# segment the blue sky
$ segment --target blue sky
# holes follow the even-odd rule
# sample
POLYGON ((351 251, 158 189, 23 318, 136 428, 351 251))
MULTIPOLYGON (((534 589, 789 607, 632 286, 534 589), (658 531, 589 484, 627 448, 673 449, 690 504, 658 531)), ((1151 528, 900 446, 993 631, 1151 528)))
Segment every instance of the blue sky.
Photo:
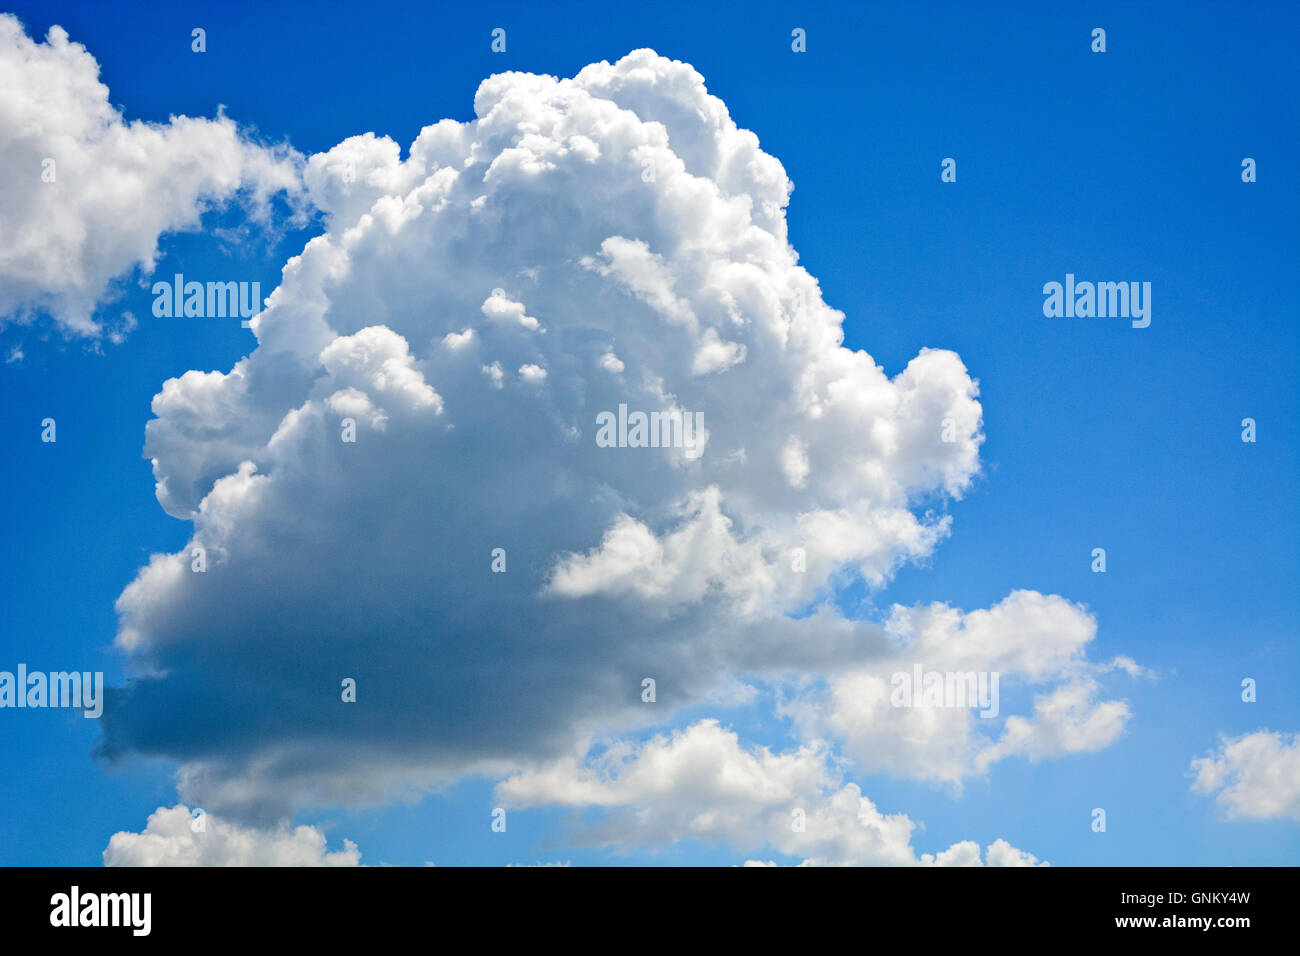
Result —
MULTIPOLYGON (((913 845, 932 853, 960 840, 1005 840, 1057 865, 1290 865, 1300 854, 1296 819, 1231 819, 1212 796, 1192 791, 1188 767, 1223 735, 1299 731, 1300 606, 1297 264, 1300 260, 1300 192, 1288 163, 1300 150, 1294 54, 1297 8, 1283 4, 841 4, 809 11, 771 2, 739 5, 335 4, 65 3, 10 5, 35 39, 59 23, 101 63, 101 80, 128 121, 225 113, 261 139, 312 154, 369 131, 408 147, 422 128, 443 118, 471 121, 477 84, 505 69, 564 76, 643 47, 690 64, 795 183, 787 213, 790 243, 844 322, 845 346, 865 350, 893 377, 924 347, 955 350, 978 385, 986 439, 971 490, 948 506, 952 534, 879 591, 850 583, 836 597, 848 616, 879 621, 893 603, 988 608, 1019 588, 1083 603, 1098 623, 1090 658, 1131 657, 1155 677, 1106 676, 1106 690, 1133 710, 1123 735, 1102 749, 1034 761, 1011 757, 952 791, 885 773, 849 772, 881 810, 925 822, 913 845), (1113 320, 1044 318, 1041 287, 1070 271, 1081 279, 1150 281, 1153 288, 1150 328, 1113 320), (188 32, 204 26, 209 51, 191 54, 188 32), (790 52, 791 28, 807 29, 808 53, 790 52), (1107 808, 1107 833, 1090 831, 1090 808, 1107 808), (957 183, 940 183, 942 158, 957 158, 957 183), (491 53, 489 32, 507 28, 507 53, 491 53), (1258 680, 1258 702, 1240 701, 1242 677, 1258 680), (1258 160, 1258 182, 1241 182, 1242 157, 1258 160), (1091 29, 1107 29, 1106 53, 1089 51, 1091 29), (1090 572, 1094 547, 1107 549, 1107 573, 1090 572), (1258 422, 1258 442, 1240 441, 1244 417, 1258 422)), ((125 679, 113 603, 153 552, 181 550, 192 529, 160 508, 142 449, 152 396, 186 369, 227 370, 257 344, 235 320, 155 318, 137 272, 96 315, 107 322, 129 310, 140 324, 121 345, 65 337, 48 318, 0 326, 0 352, 23 355, 0 368, 4 433, 3 667, 103 669, 111 684, 125 679), (39 443, 39 421, 58 420, 58 443, 39 443)), ((141 830, 153 809, 178 802, 171 761, 135 758, 113 766, 92 756, 101 728, 73 711, 0 712, 0 863, 97 865, 112 833, 141 830)), ((754 857, 797 863, 798 856, 691 840, 621 851, 569 841, 582 807, 515 810, 505 835, 487 829, 495 779, 473 773, 425 797, 373 807, 315 806, 295 819, 360 845, 364 862, 727 864, 754 857)), ((223 240, 239 211, 209 212, 200 232, 162 236, 156 273, 247 277, 274 289, 284 262, 324 228, 319 217, 223 240)), ((695 703, 635 739, 715 716, 747 742, 783 749, 799 744, 791 724, 764 707, 695 703)), ((1007 690, 1004 709, 1029 700, 1024 690, 1007 690)))

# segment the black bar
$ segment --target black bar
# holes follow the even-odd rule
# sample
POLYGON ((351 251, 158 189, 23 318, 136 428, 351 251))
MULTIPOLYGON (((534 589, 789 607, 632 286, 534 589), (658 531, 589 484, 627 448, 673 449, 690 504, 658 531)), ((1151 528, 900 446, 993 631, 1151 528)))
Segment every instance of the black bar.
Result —
POLYGON ((373 944, 400 930, 444 947, 466 932, 496 946, 505 936, 534 944, 584 940, 614 948, 676 945, 701 936, 769 942, 787 932, 810 943, 839 928, 869 947, 880 941, 879 930, 901 933, 919 945, 951 939, 978 946, 1025 931, 1048 934, 1042 940, 1128 937, 1150 943, 1200 937, 1219 946, 1293 930, 1294 868, 787 869, 786 873, 740 869, 593 868, 132 869, 36 868, 1 870, 0 916, 7 940, 115 939, 132 943, 245 943, 267 938, 336 944, 348 940, 373 944), (74 885, 84 910, 88 895, 149 893, 149 934, 136 935, 144 912, 125 909, 121 898, 109 902, 122 913, 119 926, 52 926, 59 893, 69 898, 74 885), (1209 918, 1209 928, 1188 923, 1209 918))

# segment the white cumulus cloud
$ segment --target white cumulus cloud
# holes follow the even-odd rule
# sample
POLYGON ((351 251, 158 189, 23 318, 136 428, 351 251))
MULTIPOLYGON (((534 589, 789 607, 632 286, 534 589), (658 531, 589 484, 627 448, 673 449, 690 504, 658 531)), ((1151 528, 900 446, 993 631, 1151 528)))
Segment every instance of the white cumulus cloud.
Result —
MULTIPOLYGON (((619 742, 591 758, 570 757, 523 771, 498 784, 496 796, 507 807, 553 805, 604 809, 603 818, 571 835, 578 844, 619 847, 662 847, 690 838, 710 845, 723 844, 743 853, 768 848, 803 859, 805 865, 983 865, 979 845, 965 840, 935 854, 917 854, 911 843, 917 824, 904 814, 885 814, 852 783, 843 783, 826 748, 814 743, 786 753, 742 746, 736 733, 704 719, 670 736, 657 736, 639 746, 619 742)), ((1033 865, 1037 859, 999 840, 989 847, 988 865, 1033 865)))
MULTIPOLYGON (((784 212, 792 184, 691 67, 643 49, 565 79, 510 72, 481 83, 470 122, 440 120, 421 131, 403 161, 397 143, 368 133, 309 159, 303 180, 327 227, 286 264, 266 310, 252 323, 258 346, 227 372, 193 370, 162 384, 145 437, 160 505, 195 528, 185 549, 152 557, 118 598, 118 641, 133 678, 107 695, 102 750, 111 760, 142 753, 175 761, 182 798, 263 829, 310 805, 387 801, 470 771, 502 775, 567 759, 582 742, 647 725, 641 679, 658 680, 658 722, 685 706, 719 701, 749 675, 823 688, 796 696, 807 746, 790 754, 744 753, 701 724, 665 756, 720 748, 749 794, 731 812, 692 803, 690 774, 676 790, 602 782, 572 767, 556 778, 559 802, 648 807, 646 838, 701 831, 740 847, 766 845, 819 862, 926 862, 911 849, 911 820, 882 813, 851 783, 831 781, 817 737, 838 740, 864 768, 902 769, 890 717, 864 716, 850 691, 900 660, 900 638, 962 668, 998 668, 1053 687, 1090 675, 1082 651, 1096 627, 1086 613, 1060 598, 1019 591, 991 610, 897 609, 887 626, 842 617, 831 597, 854 580, 882 588, 902 564, 927 558, 950 531, 949 506, 977 480, 983 424, 977 384, 955 352, 925 347, 892 374, 844 342, 843 315, 824 300, 788 239, 784 212), (703 416, 703 450, 597 446, 596 417, 619 409, 703 416), (813 840, 769 832, 792 798, 806 799, 813 840), (209 555, 205 573, 190 571, 194 547, 209 555), (343 679, 356 681, 356 703, 339 699, 343 679), (745 812, 767 821, 757 838, 745 812)), ((1095 719, 1089 697, 1045 702, 1032 734, 1004 747, 1032 756, 1100 746, 1128 714, 1111 708, 1095 719)), ((955 723, 922 747, 946 780, 970 773, 972 745, 955 723)), ((974 846, 940 851, 935 861, 979 860, 974 846)))
POLYGON ((1212 795, 1230 818, 1258 819, 1285 818, 1300 820, 1300 736, 1261 730, 1235 737, 1223 736, 1210 754, 1192 761, 1191 772, 1194 776, 1193 791, 1212 795))
MULTIPOLYGON (((52 27, 43 43, 31 39, 16 16, 0 13, 0 322, 30 322, 40 313, 48 314, 68 336, 99 337, 106 323, 95 315, 98 305, 113 297, 115 284, 137 269, 149 275, 157 258, 159 238, 167 233, 197 229, 204 211, 240 196, 255 215, 264 213, 268 199, 277 192, 301 193, 300 158, 290 148, 268 148, 254 143, 225 115, 210 119, 172 116, 167 123, 126 122, 110 101, 95 58, 58 26, 52 27)), ((113 321, 108 332, 119 340, 135 321, 113 321)))
POLYGON ((262 830, 242 826, 206 813, 195 816, 187 805, 178 805, 170 808, 160 807, 149 816, 145 829, 139 833, 124 831, 113 834, 103 854, 105 866, 359 866, 361 853, 353 842, 345 840, 343 850, 328 851, 324 833, 311 826, 284 827, 262 830))
POLYGON ((1034 760, 1101 749, 1121 736, 1132 713, 1126 701, 1099 699, 1101 687, 1094 675, 1113 668, 1088 662, 1085 649, 1096 633, 1096 622, 1084 608, 1059 597, 1021 589, 990 608, 964 612, 941 603, 908 608, 895 605, 885 627, 890 639, 885 654, 831 676, 824 685, 799 689, 783 707, 807 735, 837 740, 862 769, 935 782, 959 790, 965 778, 985 773, 997 761, 1019 755, 1034 760), (916 667, 924 674, 998 675, 997 698, 992 707, 930 705, 917 693, 911 700, 895 693, 901 679, 913 684, 916 667), (1009 692, 1028 687, 1038 688, 1030 717, 1009 713, 1009 692))

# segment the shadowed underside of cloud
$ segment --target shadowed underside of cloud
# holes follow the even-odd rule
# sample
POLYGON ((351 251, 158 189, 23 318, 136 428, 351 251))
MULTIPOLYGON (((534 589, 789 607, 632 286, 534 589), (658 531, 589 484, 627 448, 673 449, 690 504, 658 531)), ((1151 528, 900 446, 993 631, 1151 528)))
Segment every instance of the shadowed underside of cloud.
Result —
MULTIPOLYGON (((26 323, 45 313, 70 337, 99 338, 106 326, 95 315, 98 306, 114 296, 115 284, 137 269, 151 273, 162 234, 198 229, 203 212, 238 197, 254 217, 265 221, 270 197, 282 190, 292 198, 301 195, 301 157, 288 147, 272 149, 254 143, 224 114, 208 120, 175 115, 167 123, 125 122, 100 80, 97 60, 56 25, 41 44, 29 38, 17 17, 0 13, 0 181, 0 327, 9 322, 26 323)), ((116 339, 129 330, 119 323, 107 330, 116 339)))
MULTIPOLYGON (((787 239, 785 213, 791 182, 690 66, 642 50, 566 79, 506 72, 481 83, 470 123, 443 120, 423 129, 403 161, 397 143, 367 134, 309 159, 303 179, 328 228, 288 262, 268 308, 253 323, 259 346, 228 372, 191 371, 163 385, 145 441, 162 507, 195 526, 182 552, 154 555, 120 597, 118 643, 136 677, 107 697, 102 752, 115 761, 140 753, 177 761, 181 795, 238 823, 272 828, 304 806, 382 802, 467 772, 512 775, 502 791, 521 801, 651 807, 624 837, 599 829, 587 838, 604 844, 692 835, 829 862, 916 862, 908 817, 882 815, 852 784, 830 778, 821 750, 756 756, 706 722, 642 750, 636 761, 721 747, 732 762, 795 776, 733 818, 690 804, 691 776, 679 775, 681 807, 624 783, 593 784, 590 742, 668 721, 679 707, 708 701, 739 679, 757 677, 787 689, 786 712, 812 749, 831 740, 862 766, 953 785, 1012 754, 1035 758, 1103 747, 1124 730, 1127 704, 1097 700, 1096 668, 1084 656, 1096 626, 1087 611, 1060 598, 1021 590, 987 611, 897 607, 887 625, 843 619, 830 599, 847 582, 882 587, 902 564, 929 556, 950 529, 946 506, 976 479, 983 436, 977 385, 954 352, 924 348, 892 378, 865 352, 843 348, 842 314, 827 305, 787 239), (1032 717, 1007 719, 1000 734, 977 732, 970 716, 881 709, 874 694, 904 660, 992 671, 1041 689, 1032 717), (698 447, 600 447, 597 417, 621 409, 703 416, 698 447), (797 795, 820 828, 799 841, 777 832, 797 795), (654 707, 640 700, 643 677, 658 683, 654 707), (532 783, 569 779, 569 796, 532 783), (356 703, 340 700, 345 678, 356 680, 356 703), (191 570, 200 547, 207 570, 191 570)), ((981 862, 978 845, 957 844, 934 859, 981 862)), ((1001 843, 989 847, 989 863, 1020 858, 1001 843)))

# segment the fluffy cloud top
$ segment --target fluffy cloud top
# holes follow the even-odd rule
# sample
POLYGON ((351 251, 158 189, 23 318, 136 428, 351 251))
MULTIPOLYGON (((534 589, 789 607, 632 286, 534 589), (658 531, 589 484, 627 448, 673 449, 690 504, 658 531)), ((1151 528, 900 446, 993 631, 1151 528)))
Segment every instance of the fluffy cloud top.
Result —
POLYGON ((112 866, 359 866, 360 852, 353 842, 345 840, 342 851, 327 851, 325 835, 315 827, 302 826, 264 831, 240 826, 207 813, 196 819, 188 806, 178 805, 171 808, 160 807, 149 816, 146 828, 140 833, 124 831, 113 835, 103 853, 104 865, 112 866))
POLYGON ((1222 737, 1217 747, 1207 756, 1192 761, 1191 772, 1194 776, 1193 791, 1215 795, 1216 801, 1232 818, 1263 819, 1283 817, 1300 821, 1300 736, 1262 730, 1232 738, 1222 737))
POLYGON ((111 295, 113 283, 137 268, 151 272, 162 234, 197 228, 203 211, 240 193, 256 213, 276 191, 300 192, 297 156, 289 149, 268 149, 249 141, 229 118, 201 119, 173 116, 168 123, 125 122, 100 81, 97 61, 61 27, 52 27, 44 43, 32 40, 14 15, 0 14, 0 233, 0 321, 29 321, 37 311, 49 313, 66 334, 97 337, 103 329, 95 317, 96 306, 111 295))

